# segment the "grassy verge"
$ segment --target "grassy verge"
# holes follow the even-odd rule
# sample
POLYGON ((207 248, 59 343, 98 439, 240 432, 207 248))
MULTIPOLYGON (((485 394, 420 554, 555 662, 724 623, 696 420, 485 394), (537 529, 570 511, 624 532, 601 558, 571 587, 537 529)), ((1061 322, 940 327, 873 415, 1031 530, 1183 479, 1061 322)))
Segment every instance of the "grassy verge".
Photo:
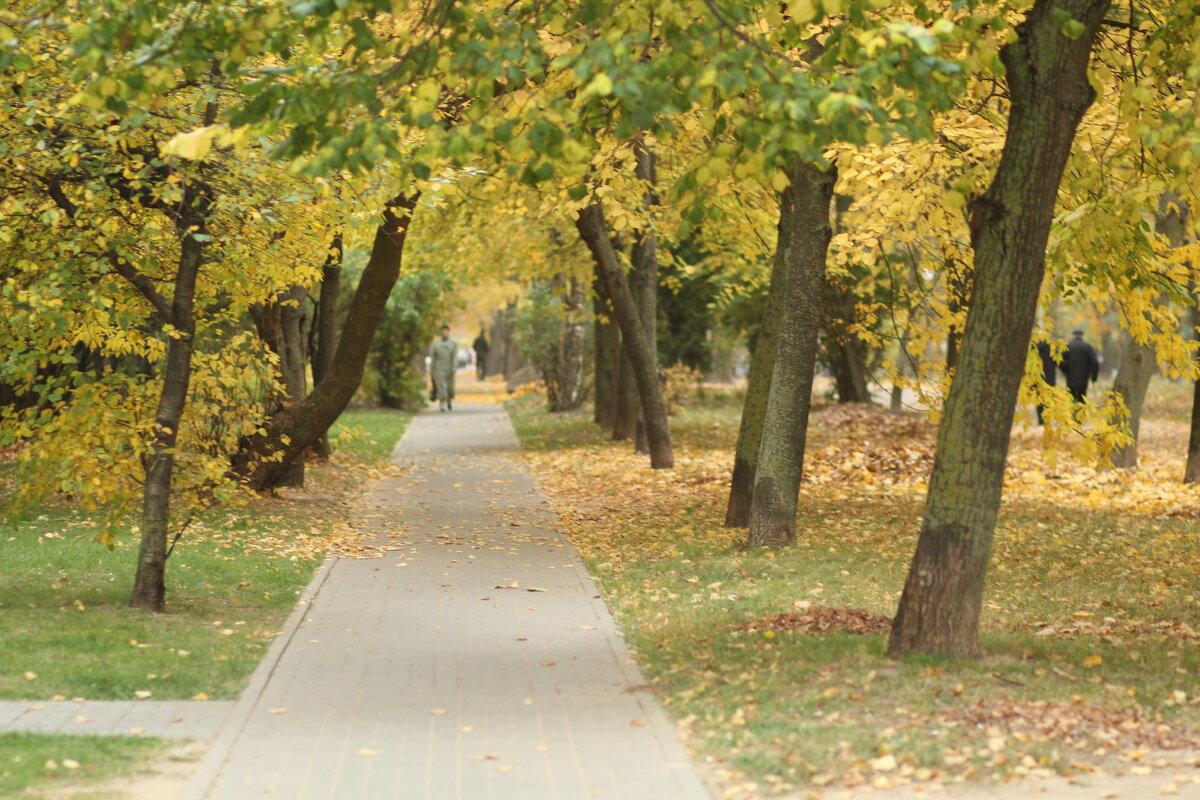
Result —
POLYGON ((411 416, 385 411, 355 411, 347 415, 358 436, 337 451, 330 463, 310 465, 305 490, 257 500, 248 508, 215 510, 187 530, 168 562, 168 611, 160 615, 145 614, 126 608, 135 566, 137 543, 131 535, 110 550, 95 542, 97 519, 64 504, 47 506, 36 516, 0 532, 0 613, 5 619, 5 645, 0 651, 0 698, 175 699, 235 698, 326 551, 335 543, 343 502, 360 488, 364 473, 381 462, 411 416))
POLYGON ((24 733, 0 734, 0 798, 29 797, 32 790, 66 784, 90 784, 109 778, 135 774, 138 764, 162 754, 169 746, 161 740, 131 737, 67 736, 24 733))
MULTIPOLYGON (((692 403, 672 419, 678 467, 655 473, 623 443, 612 443, 590 423, 590 414, 546 415, 535 397, 508 406, 530 460, 553 496, 564 526, 581 551, 664 702, 689 732, 693 751, 716 758, 729 797, 755 797, 801 790, 820 796, 823 787, 889 786, 1102 770, 1144 770, 1153 751, 1199 744, 1196 676, 1198 672, 1196 590, 1200 569, 1200 495, 1166 483, 1175 455, 1150 451, 1141 478, 1040 461, 1035 430, 1018 435, 987 590, 982 640, 987 656, 976 663, 929 658, 894 660, 885 656, 886 634, 915 544, 934 433, 924 420, 863 409, 823 408, 813 416, 795 546, 780 551, 743 549, 740 533, 721 527, 738 410, 726 403, 692 403)), ((1161 442, 1178 441, 1178 432, 1161 431, 1161 442)))

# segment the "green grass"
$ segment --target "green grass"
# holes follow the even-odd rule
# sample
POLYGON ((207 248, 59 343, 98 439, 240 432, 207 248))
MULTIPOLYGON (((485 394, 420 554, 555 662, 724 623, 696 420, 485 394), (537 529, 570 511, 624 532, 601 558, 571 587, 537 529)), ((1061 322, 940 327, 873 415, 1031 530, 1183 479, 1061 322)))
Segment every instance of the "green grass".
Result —
MULTIPOLYGON (((0 527, 0 617, 3 621, 3 645, 0 649, 0 699, 134 699, 147 693, 151 699, 236 698, 324 554, 328 535, 339 518, 338 502, 361 490, 369 469, 384 461, 412 415, 380 410, 356 410, 345 413, 334 431, 335 453, 331 463, 309 465, 305 490, 288 490, 238 509, 218 509, 202 516, 183 536, 167 565, 167 613, 152 614, 127 608, 138 549, 135 537, 127 533, 112 551, 95 541, 100 519, 55 500, 20 521, 0 527)), ((0 734, 0 798, 26 796, 24 789, 90 782, 136 771, 138 763, 163 752, 165 743, 141 738, 32 735, 0 734), (80 766, 65 767, 67 758, 80 766)))
MULTIPOLYGON (((590 423, 590 414, 546 415, 533 397, 508 404, 519 435, 532 460, 554 459, 542 478, 558 491, 564 526, 578 545, 640 661, 672 713, 693 733, 692 748, 728 764, 729 781, 754 780, 761 790, 885 779, 1011 777, 1041 769, 1073 769, 1072 762, 1113 760, 1170 740, 1156 725, 1168 725, 1178 740, 1200 741, 1196 688, 1200 657, 1193 632, 1200 629, 1196 602, 1200 576, 1200 525, 1195 520, 1062 508, 1053 492, 1012 494, 1001 512, 982 618, 982 660, 886 657, 886 635, 835 628, 821 634, 777 629, 770 619, 811 607, 856 608, 891 617, 915 546, 924 497, 920 490, 869 491, 850 481, 805 485, 801 492, 796 545, 777 551, 741 547, 742 532, 723 529, 724 501, 739 409, 726 403, 692 402, 671 419, 679 463, 672 473, 654 472, 590 423), (876 773, 871 763, 893 756, 898 767, 876 773)), ((823 424, 818 413, 809 443, 851 449, 862 442, 823 424)))
POLYGON ((363 459, 382 461, 389 456, 395 444, 402 436, 413 416, 411 412, 380 408, 370 409, 355 408, 346 410, 330 430, 331 440, 340 440, 341 451, 363 459))
POLYGON ((147 691, 153 699, 236 698, 323 556, 324 537, 338 517, 337 503, 327 501, 360 489, 356 465, 379 463, 412 415, 375 411, 354 411, 342 419, 361 431, 356 442, 338 448, 334 464, 309 466, 307 491, 321 495, 323 502, 265 498, 246 508, 217 510, 204 515, 182 538, 167 565, 167 613, 151 614, 127 608, 136 563, 137 541, 127 533, 111 551, 95 541, 99 519, 55 502, 24 521, 0 529, 0 615, 4 620, 4 647, 0 649, 0 699, 84 698, 89 699, 132 699, 147 691))
POLYGON ((166 742, 150 738, 50 735, 22 733, 0 734, 0 799, 28 797, 31 789, 48 789, 57 786, 95 783, 103 779, 134 774, 139 763, 161 754, 168 747, 166 742))

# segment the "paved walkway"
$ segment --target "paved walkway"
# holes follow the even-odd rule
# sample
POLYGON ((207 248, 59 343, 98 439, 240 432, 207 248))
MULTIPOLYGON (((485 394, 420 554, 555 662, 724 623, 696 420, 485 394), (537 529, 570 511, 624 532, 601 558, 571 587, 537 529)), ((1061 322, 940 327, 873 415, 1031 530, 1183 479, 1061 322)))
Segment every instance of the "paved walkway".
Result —
POLYGON ((507 417, 497 406, 480 404, 418 415, 393 456, 406 470, 373 486, 357 523, 390 548, 380 560, 337 559, 327 562, 228 718, 185 795, 186 800, 245 800, 249 798, 382 798, 451 800, 593 798, 699 800, 710 797, 654 700, 573 548, 554 530, 545 499, 517 457, 518 447, 507 417))

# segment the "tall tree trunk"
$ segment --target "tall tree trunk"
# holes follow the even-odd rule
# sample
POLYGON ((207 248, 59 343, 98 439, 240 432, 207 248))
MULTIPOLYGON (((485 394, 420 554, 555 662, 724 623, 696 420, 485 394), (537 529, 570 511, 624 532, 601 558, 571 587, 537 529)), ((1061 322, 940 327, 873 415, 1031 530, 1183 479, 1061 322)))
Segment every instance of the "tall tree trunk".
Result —
POLYGON ((780 243, 776 258, 786 265, 786 292, 778 331, 773 370, 763 424, 749 519, 748 545, 782 547, 795 540, 796 505, 803 464, 817 348, 822 318, 826 256, 831 237, 830 208, 836 177, 836 167, 823 168, 797 158, 789 170, 790 185, 780 194, 780 243), (784 225, 790 229, 786 237, 783 233, 784 225))
MULTIPOLYGON (((312 357, 312 371, 314 384, 318 384, 331 369, 336 346, 337 326, 336 312, 341 290, 341 272, 343 253, 343 239, 340 233, 333 238, 328 257, 322 268, 322 279, 315 323, 316 339, 312 357)), ((331 453, 327 431, 314 446, 315 453, 322 459, 327 459, 331 453)))
POLYGON ((266 433, 249 440, 234 460, 233 469, 252 489, 261 490, 274 486, 292 462, 325 433, 349 403, 360 383, 374 333, 381 319, 389 295, 398 277, 406 234, 420 194, 415 192, 392 199, 384 210, 382 223, 377 230, 370 257, 364 269, 341 331, 330 370, 303 401, 284 408, 264 424, 266 433))
MULTIPOLYGON (((275 414, 284 407, 302 401, 307 393, 307 353, 303 306, 307 293, 305 287, 296 285, 291 287, 267 304, 255 304, 250 311, 259 335, 278 359, 278 376, 283 389, 282 396, 272 399, 270 413, 275 414)), ((302 487, 304 482, 304 457, 298 457, 277 476, 273 486, 302 487)))
POLYGON ((585 300, 582 285, 578 279, 559 273, 550 284, 560 296, 564 307, 564 320, 553 362, 553 380, 546 374, 547 389, 554 385, 554 395, 551 399, 551 411, 556 412, 570 411, 579 408, 583 401, 583 379, 585 335, 581 318, 585 300))
POLYGON ((1130 469, 1138 467, 1138 440, 1141 413, 1150 380, 1156 368, 1156 361, 1153 349, 1134 340, 1128 331, 1122 330, 1122 337, 1124 341, 1122 361, 1114 382, 1113 391, 1121 396, 1130 414, 1130 430, 1133 440, 1131 444, 1114 452, 1112 458, 1113 467, 1130 469))
POLYGON ((632 368, 644 415, 652 468, 671 468, 674 460, 667 420, 667 407, 653 358, 653 352, 647 340, 635 302, 609 237, 602 207, 596 202, 580 210, 576 222, 577 228, 592 254, 603 275, 622 336, 623 348, 632 368))
POLYGON ((1044 267, 1045 251, 1060 181, 1077 126, 1096 95, 1087 75, 1091 49, 1110 0, 1038 0, 1016 28, 1017 38, 1001 50, 1011 102, 1005 148, 989 190, 971 203, 972 246, 975 254, 974 284, 959 361, 945 405, 921 532, 893 625, 889 653, 936 653, 961 657, 978 656, 978 630, 985 573, 988 566, 1016 400, 1024 369, 1044 267), (1058 15, 1064 12, 1084 25, 1084 33, 1074 40, 1064 35, 1058 15))
MULTIPOLYGON (((630 277, 631 288, 656 371, 658 363, 657 348, 657 299, 659 275, 656 234, 653 225, 653 217, 659 202, 656 192, 656 167, 654 154, 639 136, 633 146, 636 159, 636 174, 645 187, 644 204, 647 215, 650 219, 646 227, 637 232, 631 255, 632 269, 630 277)), ((639 402, 636 422, 635 447, 636 452, 649 453, 644 413, 639 402)))
POLYGON ((824 296, 825 306, 822 336, 830 367, 834 374, 838 403, 868 403, 872 401, 867 379, 866 354, 862 341, 850 330, 855 316, 856 296, 839 281, 827 281, 824 296))
POLYGON ((594 422, 603 428, 610 428, 615 424, 617 404, 615 394, 620 355, 619 333, 611 317, 611 309, 601 279, 598 274, 593 282, 594 350, 594 422))
POLYGON ((159 613, 165 608, 165 579, 170 521, 170 495, 176 443, 190 384, 195 329, 194 302, 196 281, 203 261, 204 243, 196 237, 205 233, 206 201, 202 206, 185 197, 188 206, 180 218, 181 249, 171 305, 170 323, 177 333, 168 339, 162 389, 156 410, 153 442, 143 460, 145 471, 139 552, 130 606, 159 613))
POLYGON ((746 393, 740 423, 724 526, 742 528, 749 526, 751 504, 765 412, 772 379, 780 324, 787 292, 787 265, 784 255, 791 252, 792 225, 785 224, 781 202, 776 248, 766 303, 759 331, 751 357, 746 393))

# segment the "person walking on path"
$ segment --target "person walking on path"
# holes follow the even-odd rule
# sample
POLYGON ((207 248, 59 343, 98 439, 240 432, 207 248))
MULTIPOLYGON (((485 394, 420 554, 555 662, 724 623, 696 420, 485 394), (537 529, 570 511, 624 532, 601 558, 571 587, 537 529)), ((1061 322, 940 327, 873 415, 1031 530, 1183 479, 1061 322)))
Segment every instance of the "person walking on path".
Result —
MULTIPOLYGON (((1056 378, 1058 366, 1054 360, 1051 351, 1049 343, 1045 341, 1039 341, 1036 345, 1037 352, 1041 360, 1043 371, 1043 377, 1047 385, 1052 387, 1056 386, 1056 378)), ((1044 425, 1043 416, 1044 406, 1040 404, 1036 405, 1037 420, 1039 425, 1044 425)))
POLYGON ((486 366, 485 362, 490 348, 486 335, 486 331, 481 329, 479 336, 473 341, 473 347, 476 357, 477 376, 479 380, 483 380, 486 376, 486 366))
POLYGON ((1074 330, 1072 338, 1068 344, 1066 353, 1060 366, 1066 377, 1067 386, 1075 402, 1084 402, 1089 382, 1096 382, 1099 374, 1099 360, 1095 349, 1083 339, 1083 330, 1074 330))
POLYGON ((434 341, 431 350, 430 370, 433 389, 433 398, 438 401, 440 411, 451 410, 454 397, 454 383, 457 364, 457 342, 449 337, 449 325, 441 325, 440 337, 434 341))

